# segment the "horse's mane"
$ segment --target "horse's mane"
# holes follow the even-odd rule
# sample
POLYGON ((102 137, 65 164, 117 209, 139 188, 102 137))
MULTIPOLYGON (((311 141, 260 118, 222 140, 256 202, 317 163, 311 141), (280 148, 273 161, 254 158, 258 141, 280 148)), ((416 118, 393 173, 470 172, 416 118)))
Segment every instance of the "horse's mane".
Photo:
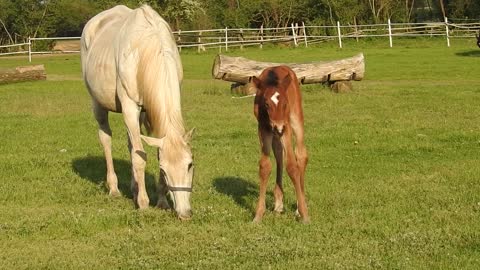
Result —
POLYGON ((153 136, 160 138, 164 136, 170 137, 181 138, 185 132, 181 111, 180 96, 180 84, 183 74, 181 63, 179 59, 177 47, 169 26, 156 12, 147 5, 144 5, 135 11, 136 14, 131 16, 138 16, 145 21, 139 26, 146 29, 141 29, 138 41, 133 44, 132 49, 137 51, 139 58, 137 76, 138 87, 139 91, 143 97, 143 104, 153 136))

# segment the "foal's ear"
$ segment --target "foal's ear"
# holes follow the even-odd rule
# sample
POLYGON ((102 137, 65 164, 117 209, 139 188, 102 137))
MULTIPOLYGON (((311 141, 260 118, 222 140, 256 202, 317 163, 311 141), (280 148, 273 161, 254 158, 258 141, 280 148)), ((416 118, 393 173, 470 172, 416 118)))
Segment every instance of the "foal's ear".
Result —
POLYGON ((161 149, 163 146, 164 138, 157 138, 141 135, 140 135, 143 141, 147 143, 149 145, 153 147, 156 147, 161 149))
POLYGON ((259 79, 255 76, 251 76, 249 79, 249 82, 253 84, 257 89, 260 88, 261 84, 261 80, 259 79))
POLYGON ((184 135, 184 139, 186 142, 190 142, 192 139, 195 132, 196 128, 192 128, 191 130, 184 135))
POLYGON ((292 81, 292 79, 290 75, 286 76, 281 82, 280 85, 282 89, 287 89, 291 83, 292 81))

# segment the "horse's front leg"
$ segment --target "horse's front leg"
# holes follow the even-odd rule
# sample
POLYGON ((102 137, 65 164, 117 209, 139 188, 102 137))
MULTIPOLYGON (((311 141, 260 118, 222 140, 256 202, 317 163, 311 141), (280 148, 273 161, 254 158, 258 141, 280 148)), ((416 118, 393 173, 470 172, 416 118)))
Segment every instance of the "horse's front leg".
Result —
MULTIPOLYGON (((157 188, 158 199, 157 202, 156 207, 166 210, 171 208, 166 196, 168 192, 168 188, 166 182, 165 177, 162 170, 160 170, 159 180, 157 188)), ((156 154, 159 155, 159 153, 156 154)))
POLYGON ((261 148, 261 157, 259 163, 259 176, 260 180, 259 195, 258 203, 257 204, 255 217, 253 221, 257 223, 261 221, 265 212, 266 206, 265 199, 266 201, 266 190, 267 186, 268 178, 270 174, 272 167, 269 156, 271 150, 272 142, 272 133, 259 127, 259 137, 261 148))
POLYGON ((293 183, 295 189, 297 202, 298 211, 303 222, 308 223, 310 219, 309 218, 306 202, 302 178, 302 173, 299 168, 293 149, 292 140, 292 130, 288 125, 285 130, 282 140, 286 153, 286 159, 287 167, 286 165, 287 172, 293 183))
POLYGON ((132 169, 132 191, 134 198, 134 200, 140 209, 144 209, 148 207, 149 203, 149 199, 146 190, 145 181, 146 153, 141 142, 139 118, 140 111, 136 105, 132 104, 127 104, 130 106, 125 106, 122 102, 123 117, 128 130, 129 148, 131 157, 132 169))

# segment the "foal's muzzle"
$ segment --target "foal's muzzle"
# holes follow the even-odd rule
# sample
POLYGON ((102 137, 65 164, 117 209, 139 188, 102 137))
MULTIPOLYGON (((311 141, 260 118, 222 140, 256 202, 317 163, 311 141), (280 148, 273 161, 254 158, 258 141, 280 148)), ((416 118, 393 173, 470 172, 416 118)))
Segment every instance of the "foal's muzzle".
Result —
POLYGON ((281 136, 283 135, 284 131, 285 130, 283 125, 279 126, 281 125, 273 125, 273 129, 272 129, 274 134, 280 137, 281 136))

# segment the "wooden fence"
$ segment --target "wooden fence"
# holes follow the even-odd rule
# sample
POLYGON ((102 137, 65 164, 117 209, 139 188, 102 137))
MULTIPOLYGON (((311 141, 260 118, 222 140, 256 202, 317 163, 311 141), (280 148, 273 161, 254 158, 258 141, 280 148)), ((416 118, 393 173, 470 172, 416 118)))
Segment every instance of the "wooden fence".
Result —
MULTIPOLYGON (((446 17, 444 22, 411 23, 393 23, 388 20, 386 24, 342 25, 338 21, 336 25, 324 26, 310 26, 303 24, 292 24, 288 27, 270 28, 228 28, 205 30, 176 31, 174 34, 180 51, 184 48, 194 48, 200 52, 209 49, 227 50, 233 47, 257 46, 261 48, 266 44, 288 43, 293 46, 308 46, 325 42, 337 41, 339 48, 343 47, 342 41, 347 39, 378 38, 384 38, 389 41, 389 46, 393 47, 395 38, 406 37, 443 37, 447 46, 450 46, 450 38, 473 38, 476 32, 480 30, 480 23, 464 23, 458 24, 450 22, 446 17)), ((24 43, 0 46, 0 55, 28 54, 30 62, 32 55, 38 54, 63 53, 79 53, 79 37, 55 37, 51 38, 28 38, 24 43), (78 44, 68 49, 58 49, 54 44, 69 41, 78 44)))

